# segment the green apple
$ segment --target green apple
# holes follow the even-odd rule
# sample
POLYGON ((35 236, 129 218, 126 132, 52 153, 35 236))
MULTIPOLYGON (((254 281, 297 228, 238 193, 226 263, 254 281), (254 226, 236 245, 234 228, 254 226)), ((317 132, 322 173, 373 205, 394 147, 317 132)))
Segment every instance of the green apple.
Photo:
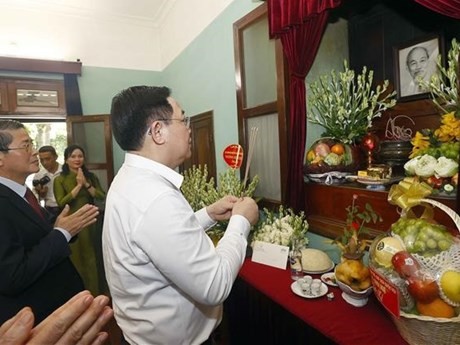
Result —
POLYGON ((452 270, 446 270, 442 275, 440 281, 441 288, 446 297, 447 297, 454 302, 460 303, 460 272, 452 270))

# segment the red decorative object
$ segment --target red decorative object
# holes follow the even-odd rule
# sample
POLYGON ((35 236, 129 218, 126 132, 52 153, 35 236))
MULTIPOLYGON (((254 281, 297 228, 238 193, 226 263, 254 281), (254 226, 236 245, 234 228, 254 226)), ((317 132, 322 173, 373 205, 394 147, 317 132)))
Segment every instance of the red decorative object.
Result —
POLYGON ((226 147, 223 152, 223 156, 224 160, 229 167, 233 169, 239 169, 241 166, 243 159, 243 149, 241 145, 237 144, 233 144, 226 147))
POLYGON ((375 153, 379 151, 380 147, 380 141, 376 134, 371 133, 367 133, 362 139, 361 142, 361 147, 366 153, 367 157, 368 165, 372 165, 374 157, 373 156, 375 153))

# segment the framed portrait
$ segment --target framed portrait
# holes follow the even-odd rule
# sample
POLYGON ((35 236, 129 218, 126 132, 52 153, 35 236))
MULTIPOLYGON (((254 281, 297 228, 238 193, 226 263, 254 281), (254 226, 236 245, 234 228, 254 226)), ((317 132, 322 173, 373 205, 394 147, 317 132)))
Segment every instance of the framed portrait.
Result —
POLYGON ((422 79, 428 82, 434 73, 438 73, 436 62, 439 55, 441 55, 443 64, 444 64, 442 35, 437 34, 432 34, 394 47, 395 85, 397 92, 397 97, 399 101, 408 101, 418 99, 426 98, 430 95, 427 89, 422 87, 419 81, 422 79))

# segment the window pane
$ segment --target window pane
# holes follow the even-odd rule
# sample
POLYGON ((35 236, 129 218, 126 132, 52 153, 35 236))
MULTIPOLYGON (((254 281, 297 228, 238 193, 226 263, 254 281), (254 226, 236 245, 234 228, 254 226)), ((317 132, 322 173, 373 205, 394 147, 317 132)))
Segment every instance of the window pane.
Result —
POLYGON ((279 146, 278 114, 276 113, 247 119, 247 126, 250 134, 250 128, 254 127, 258 127, 258 133, 253 153, 249 174, 250 178, 254 177, 255 175, 259 176, 260 181, 256 190, 255 195, 277 201, 281 201, 281 188, 279 146))
POLYGON ((106 163, 106 149, 104 145, 101 145, 102 140, 91 140, 90 138, 105 138, 104 129, 104 122, 87 122, 85 123, 73 123, 73 133, 74 143, 82 146, 85 150, 86 155, 85 159, 87 164, 106 163))
POLYGON ((244 58, 244 72, 245 80, 244 89, 246 93, 246 103, 245 108, 250 108, 259 105, 275 101, 277 99, 276 88, 276 71, 275 48, 275 44, 273 40, 269 40, 267 17, 263 19, 243 31, 244 58))

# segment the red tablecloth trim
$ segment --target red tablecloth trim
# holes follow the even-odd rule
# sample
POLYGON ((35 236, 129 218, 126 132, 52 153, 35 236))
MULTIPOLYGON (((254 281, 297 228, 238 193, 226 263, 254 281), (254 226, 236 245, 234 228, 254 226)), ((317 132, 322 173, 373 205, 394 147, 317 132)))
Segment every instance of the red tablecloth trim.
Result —
MULTIPOLYGON (((315 299, 308 299, 295 295, 291 290, 290 286, 292 282, 289 271, 275 268, 253 262, 247 258, 239 274, 240 278, 302 320, 309 325, 339 344, 345 344, 356 345, 360 344, 385 345, 389 344, 393 345, 408 344, 400 335, 390 317, 373 295, 370 296, 368 304, 360 308, 349 305, 341 296, 341 290, 337 287, 328 286, 329 292, 334 292, 335 297, 332 301, 328 301, 326 296, 315 299)), ((319 275, 313 276, 319 279, 319 275)))

